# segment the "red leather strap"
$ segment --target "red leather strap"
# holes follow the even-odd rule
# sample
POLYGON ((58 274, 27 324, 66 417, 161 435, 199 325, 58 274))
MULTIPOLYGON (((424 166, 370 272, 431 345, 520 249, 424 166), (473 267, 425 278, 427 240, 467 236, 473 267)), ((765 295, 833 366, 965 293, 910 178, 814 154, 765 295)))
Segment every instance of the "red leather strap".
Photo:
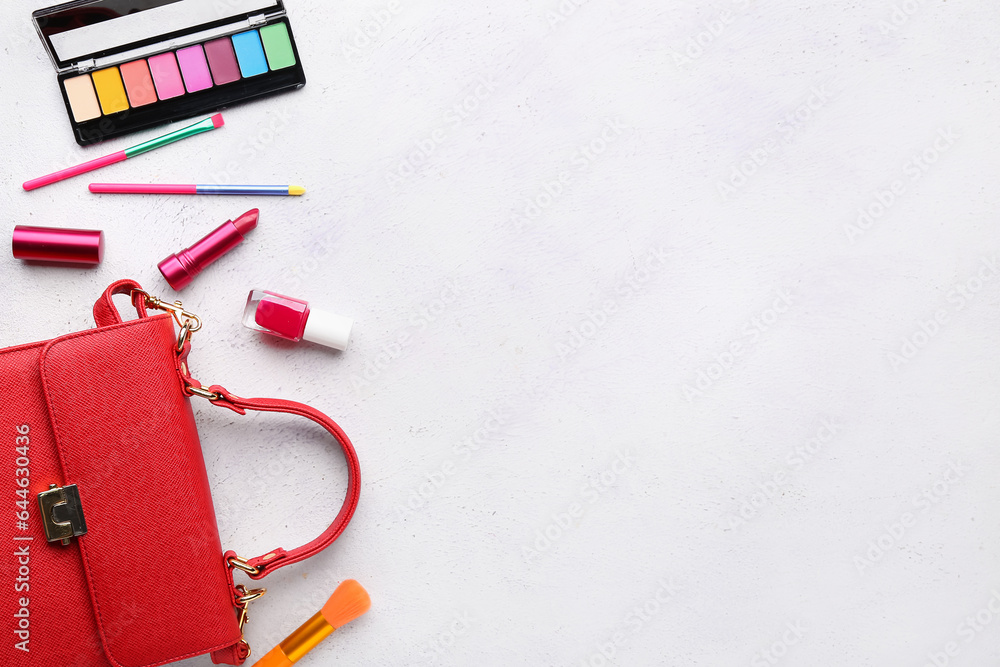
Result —
MULTIPOLYGON (((139 284, 131 280, 121 280, 110 285, 101 297, 95 304, 93 314, 98 327, 110 326, 122 323, 123 319, 113 301, 113 296, 127 294, 131 296, 134 290, 142 290, 139 284)), ((140 317, 148 317, 144 299, 132 298, 132 302, 140 317)))
POLYGON ((250 567, 258 569, 256 574, 248 573, 251 579, 259 580, 276 570, 312 557, 326 549, 344 532, 358 505, 360 494, 360 466, 356 452, 348 437, 338 424, 321 412, 307 405, 286 400, 257 398, 247 399, 236 396, 221 386, 213 386, 208 389, 220 397, 212 402, 216 405, 227 408, 244 415, 246 410, 287 413, 305 417, 325 428, 336 439, 344 454, 348 468, 348 487, 345 501, 340 511, 329 528, 315 540, 301 547, 289 551, 282 548, 275 549, 264 555, 247 561, 250 567))

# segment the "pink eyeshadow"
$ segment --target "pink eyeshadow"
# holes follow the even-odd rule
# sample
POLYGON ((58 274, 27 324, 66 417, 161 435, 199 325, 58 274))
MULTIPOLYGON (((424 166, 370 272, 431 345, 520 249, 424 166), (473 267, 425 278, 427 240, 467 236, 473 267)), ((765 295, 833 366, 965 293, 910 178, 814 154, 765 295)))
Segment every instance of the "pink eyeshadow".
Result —
POLYGON ((200 44, 177 51, 177 56, 188 92, 195 92, 211 88, 213 84, 204 50, 200 44))
POLYGON ((177 97, 186 93, 174 53, 165 53, 148 59, 150 70, 160 99, 163 100, 177 97))

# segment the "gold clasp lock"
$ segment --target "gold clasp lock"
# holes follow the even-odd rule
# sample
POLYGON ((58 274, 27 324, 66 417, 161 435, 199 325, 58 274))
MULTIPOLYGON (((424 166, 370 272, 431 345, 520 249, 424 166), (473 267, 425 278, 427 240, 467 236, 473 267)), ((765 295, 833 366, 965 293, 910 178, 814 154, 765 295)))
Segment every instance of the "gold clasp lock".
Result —
POLYGON ((88 532, 77 485, 72 485, 61 487, 51 483, 48 491, 43 492, 38 495, 38 501, 42 517, 44 530, 48 543, 61 541, 64 546, 69 546, 73 537, 81 537, 88 532))

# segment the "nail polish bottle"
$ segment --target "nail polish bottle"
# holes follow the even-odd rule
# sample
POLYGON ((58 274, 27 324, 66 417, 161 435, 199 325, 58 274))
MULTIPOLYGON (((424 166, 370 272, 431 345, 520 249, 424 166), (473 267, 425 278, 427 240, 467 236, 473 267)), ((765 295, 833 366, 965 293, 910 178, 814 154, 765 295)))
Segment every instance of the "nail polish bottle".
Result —
POLYGON ((353 324, 353 320, 313 308, 305 301, 262 290, 253 290, 249 296, 243 318, 243 325, 248 328, 295 342, 304 340, 339 350, 345 350, 348 345, 353 324))

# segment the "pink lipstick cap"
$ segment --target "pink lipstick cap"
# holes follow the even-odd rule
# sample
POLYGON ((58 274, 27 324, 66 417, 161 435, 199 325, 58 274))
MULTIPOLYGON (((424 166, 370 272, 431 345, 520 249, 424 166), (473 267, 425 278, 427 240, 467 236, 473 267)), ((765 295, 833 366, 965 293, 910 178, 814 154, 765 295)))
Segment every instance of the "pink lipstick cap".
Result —
POLYGON ((13 256, 18 260, 72 264, 86 266, 96 266, 102 262, 104 251, 104 241, 103 232, 98 230, 83 230, 17 226, 14 231, 12 244, 13 256))

